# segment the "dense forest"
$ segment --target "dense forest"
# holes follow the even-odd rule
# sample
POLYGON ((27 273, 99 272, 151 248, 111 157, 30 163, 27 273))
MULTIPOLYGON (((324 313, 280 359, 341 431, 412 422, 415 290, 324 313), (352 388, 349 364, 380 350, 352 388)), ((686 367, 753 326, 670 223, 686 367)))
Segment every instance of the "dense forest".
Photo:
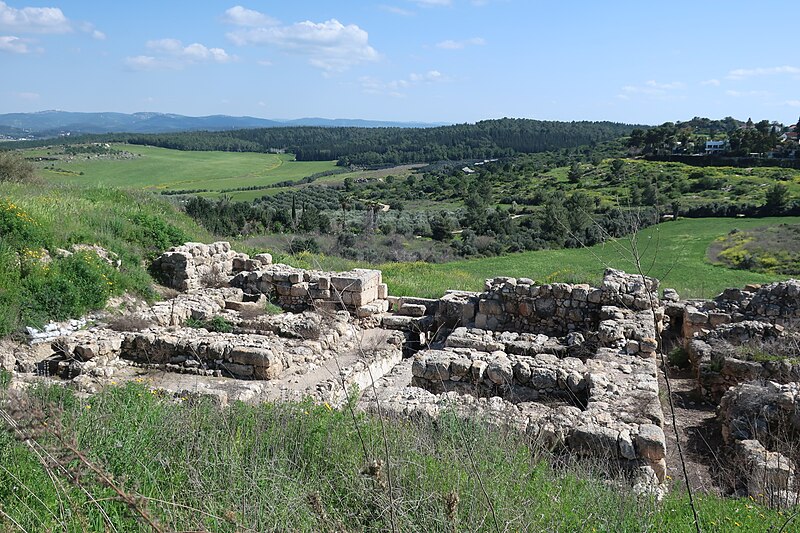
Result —
POLYGON ((636 126, 609 122, 557 122, 521 119, 485 120, 477 123, 429 128, 350 128, 303 127, 252 129, 221 132, 195 132, 149 135, 131 135, 121 139, 133 144, 143 144, 183 150, 255 151, 259 152, 282 151, 293 153, 299 161, 324 160, 338 160, 341 165, 391 165, 448 160, 485 159, 511 156, 520 153, 534 153, 595 144, 629 134, 636 126))

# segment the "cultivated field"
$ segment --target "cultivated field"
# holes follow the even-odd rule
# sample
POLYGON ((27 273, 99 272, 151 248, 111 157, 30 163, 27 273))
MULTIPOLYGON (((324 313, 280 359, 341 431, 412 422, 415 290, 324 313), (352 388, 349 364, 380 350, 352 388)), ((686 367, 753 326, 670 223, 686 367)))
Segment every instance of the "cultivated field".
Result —
MULTIPOLYGON (((631 272, 637 272, 631 251, 631 239, 623 238, 583 249, 544 250, 439 264, 413 263, 389 263, 380 265, 392 294, 440 297, 446 289, 481 290, 485 279, 498 276, 530 277, 540 282, 582 282, 599 283, 604 269, 608 266, 631 272)), ((742 230, 783 223, 799 223, 799 217, 774 217, 757 219, 725 218, 685 219, 660 224, 644 230, 637 236, 636 245, 641 254, 641 265, 646 274, 662 279, 662 287, 676 288, 683 297, 712 297, 727 287, 738 287, 748 283, 765 283, 786 277, 736 270, 712 264, 707 259, 707 249, 715 239, 728 233, 734 228, 742 230)))
MULTIPOLYGON (((225 189, 267 186, 289 180, 295 181, 314 174, 335 169, 335 162, 296 162, 292 154, 273 154, 206 151, 182 151, 135 145, 111 145, 112 149, 127 152, 135 156, 108 156, 96 157, 80 154, 71 159, 61 156, 55 161, 45 161, 38 164, 42 176, 51 179, 73 183, 142 189, 156 191, 173 191, 206 189, 215 196, 225 189)), ((253 191, 237 191, 227 193, 237 200, 253 199, 270 191, 253 191)), ((27 152, 26 157, 48 157, 46 149, 27 152)))

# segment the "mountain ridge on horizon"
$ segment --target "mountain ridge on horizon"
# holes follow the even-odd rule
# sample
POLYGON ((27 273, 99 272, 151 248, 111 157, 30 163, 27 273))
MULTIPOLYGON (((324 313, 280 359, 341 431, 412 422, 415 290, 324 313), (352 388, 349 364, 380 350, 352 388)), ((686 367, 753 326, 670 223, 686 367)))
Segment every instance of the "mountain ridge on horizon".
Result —
POLYGON ((144 111, 133 113, 105 112, 73 112, 57 110, 42 110, 44 111, 0 114, 0 135, 19 137, 23 136, 52 137, 67 134, 144 133, 168 133, 184 131, 219 131, 239 129, 302 126, 347 127, 363 127, 372 128, 385 127, 424 128, 446 125, 449 123, 438 123, 387 121, 376 120, 309 117, 294 119, 267 119, 249 116, 211 115, 195 117, 177 114, 144 111))

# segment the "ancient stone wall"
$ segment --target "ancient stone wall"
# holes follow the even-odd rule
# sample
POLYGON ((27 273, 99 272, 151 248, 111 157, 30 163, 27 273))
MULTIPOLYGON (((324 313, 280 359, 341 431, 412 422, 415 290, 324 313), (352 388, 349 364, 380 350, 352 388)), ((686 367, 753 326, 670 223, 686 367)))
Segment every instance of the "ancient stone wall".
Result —
POLYGON ((246 254, 235 252, 228 242, 220 241, 208 245, 201 243, 188 243, 172 248, 157 258, 151 266, 151 270, 165 286, 181 291, 186 291, 203 287, 226 286, 229 279, 235 273, 247 270, 257 270, 272 263, 272 255, 265 253, 259 254, 251 258, 246 254))
POLYGON ((357 269, 342 273, 324 272, 299 269, 280 264, 264 266, 259 270, 239 272, 231 281, 231 285, 240 288, 250 294, 265 294, 272 302, 294 312, 310 309, 331 311, 340 310, 351 310, 360 318, 386 312, 389 307, 387 286, 382 281, 382 274, 379 270, 357 269))
POLYGON ((729 389, 720 402, 718 414, 724 441, 733 448, 733 459, 739 482, 747 491, 748 495, 766 504, 776 506, 794 506, 800 501, 799 486, 796 474, 796 462, 800 456, 797 439, 800 434, 800 384, 794 382, 780 385, 772 381, 761 384, 753 383, 738 385, 729 389))
POLYGON ((599 329, 604 318, 603 308, 610 306, 636 310, 648 310, 652 308, 661 313, 657 291, 658 281, 612 269, 607 269, 601 287, 595 288, 585 284, 558 283, 537 285, 531 279, 503 277, 487 280, 484 292, 479 294, 453 291, 441 298, 438 308, 438 317, 440 322, 451 325, 468 325, 487 330, 543 333, 549 335, 565 335, 570 332, 594 331, 599 329))
POLYGON ((746 320, 741 322, 723 324, 710 331, 705 329, 695 334, 687 345, 686 350, 698 381, 699 392, 718 402, 728 389, 740 383, 756 380, 766 380, 781 383, 800 381, 800 333, 786 330, 783 326, 754 320, 746 320))
POLYGON ((757 285, 747 285, 744 289, 728 288, 712 300, 702 301, 692 301, 684 303, 683 326, 683 337, 689 341, 695 333, 712 329, 723 324, 739 322, 746 320, 756 320, 789 327, 800 322, 800 280, 788 280, 763 286, 757 285))

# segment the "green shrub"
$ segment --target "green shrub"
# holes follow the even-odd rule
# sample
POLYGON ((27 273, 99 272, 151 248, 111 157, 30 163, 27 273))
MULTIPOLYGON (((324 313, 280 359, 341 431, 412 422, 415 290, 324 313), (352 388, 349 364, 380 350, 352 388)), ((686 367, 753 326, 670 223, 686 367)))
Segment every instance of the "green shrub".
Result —
POLYGON ((50 264, 37 263, 26 264, 23 260, 22 299, 26 304, 22 310, 21 317, 25 324, 40 325, 48 320, 62 320, 83 314, 93 309, 101 308, 110 296, 119 290, 118 272, 110 265, 92 252, 80 252, 67 257, 54 259, 50 264))
POLYGON ((225 333, 229 333, 233 331, 233 325, 228 320, 221 316, 217 315, 206 321, 203 321, 192 318, 188 319, 185 324, 187 327, 198 328, 204 328, 211 332, 225 333))
POLYGON ((146 249, 156 255, 173 246, 179 245, 191 240, 187 234, 180 229, 164 221, 163 217, 159 217, 146 213, 138 213, 132 216, 132 222, 136 225, 137 229, 134 239, 146 249))
POLYGON ((668 361, 671 366, 683 369, 690 367, 690 362, 688 354, 682 347, 678 347, 669 352, 668 357, 668 361))

